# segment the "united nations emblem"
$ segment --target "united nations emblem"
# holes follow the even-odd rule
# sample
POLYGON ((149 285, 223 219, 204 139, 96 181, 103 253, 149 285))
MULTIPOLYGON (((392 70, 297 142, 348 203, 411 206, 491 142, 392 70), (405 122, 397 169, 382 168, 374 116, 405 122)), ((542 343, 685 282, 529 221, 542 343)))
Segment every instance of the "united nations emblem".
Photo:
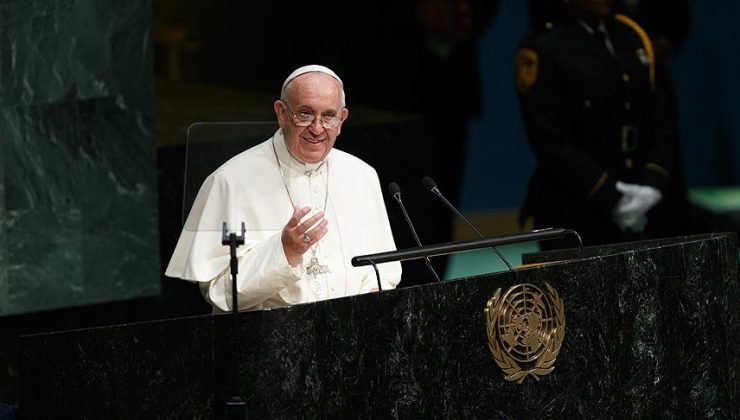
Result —
POLYGON ((537 379, 552 372, 565 335, 565 320, 563 303, 558 294, 549 284, 545 283, 548 293, 544 293, 538 288, 530 284, 522 284, 511 287, 502 295, 498 288, 485 307, 488 343, 494 359, 505 375, 505 379, 521 384, 528 375, 537 379))

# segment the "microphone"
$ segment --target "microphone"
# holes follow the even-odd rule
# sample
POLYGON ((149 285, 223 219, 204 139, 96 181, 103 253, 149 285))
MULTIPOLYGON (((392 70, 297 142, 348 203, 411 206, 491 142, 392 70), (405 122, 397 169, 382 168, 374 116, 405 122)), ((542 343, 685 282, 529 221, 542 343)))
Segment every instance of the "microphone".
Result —
MULTIPOLYGON (((401 199, 401 194, 399 185, 395 182, 391 182, 389 185, 389 191, 390 193, 398 203, 401 209, 405 219, 418 246, 421 248, 422 244, 417 234, 403 203, 401 199)), ((437 282, 441 282, 441 280, 431 264, 429 257, 424 257, 425 262, 432 275, 437 282)))
MULTIPOLYGON (((468 226, 473 231, 481 238, 484 238, 481 232, 476 229, 470 222, 470 221, 461 214, 452 203, 449 202, 439 190, 434 180, 428 176, 422 178, 422 185, 442 200, 450 210, 468 226)), ((513 268, 507 259, 501 254, 497 248, 492 246, 491 248, 501 259, 506 265, 511 272, 513 268)))

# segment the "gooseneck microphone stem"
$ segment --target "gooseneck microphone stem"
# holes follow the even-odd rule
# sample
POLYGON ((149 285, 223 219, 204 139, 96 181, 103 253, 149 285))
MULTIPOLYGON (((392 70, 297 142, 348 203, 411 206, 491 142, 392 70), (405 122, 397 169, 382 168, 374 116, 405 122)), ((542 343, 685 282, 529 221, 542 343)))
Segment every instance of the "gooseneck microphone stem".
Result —
MULTIPOLYGON (((434 194, 442 200, 444 204, 474 232, 476 233, 479 238, 484 238, 481 232, 472 225, 467 218, 462 215, 453 204, 449 202, 440 191, 433 180, 429 177, 424 177, 422 181, 425 187, 426 187, 434 194)), ((500 252, 496 247, 490 247, 500 258, 506 265, 510 271, 514 270, 512 266, 509 262, 500 252)))
POLYGON ((378 291, 383 291, 381 282, 380 277, 379 271, 376 264, 375 263, 371 261, 370 263, 375 271, 378 288, 378 291))
POLYGON ((482 233, 459 212, 446 198, 439 190, 436 186, 431 189, 434 194, 438 196, 467 226, 481 238, 483 237, 482 233))
MULTIPOLYGON (((418 246, 421 248, 422 244, 419 238, 411 220, 403 203, 401 197, 400 187, 394 182, 389 184, 389 188, 393 196, 399 205, 406 221, 415 240, 418 246)), ((441 282, 440 278, 434 269, 429 258, 424 256, 425 263, 430 272, 434 278, 436 282, 441 282)))

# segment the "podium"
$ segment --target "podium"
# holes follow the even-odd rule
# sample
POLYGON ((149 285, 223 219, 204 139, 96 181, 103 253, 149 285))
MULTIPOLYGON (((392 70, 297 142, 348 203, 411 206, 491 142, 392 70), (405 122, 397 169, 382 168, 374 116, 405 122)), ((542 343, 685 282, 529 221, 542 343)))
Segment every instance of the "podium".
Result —
POLYGON ((248 418, 659 418, 711 417, 734 418, 740 417, 740 324, 740 298, 737 239, 731 234, 711 234, 586 248, 580 256, 572 250, 546 252, 526 256, 527 268, 277 309, 237 314, 241 347, 236 360, 230 360, 231 315, 198 316, 22 337, 20 414, 28 418, 222 418, 224 401, 229 397, 230 368, 237 367, 248 418), (495 295, 522 285, 556 291, 564 309, 564 335, 551 373, 524 377, 521 382, 507 380, 491 349, 484 309, 495 295))

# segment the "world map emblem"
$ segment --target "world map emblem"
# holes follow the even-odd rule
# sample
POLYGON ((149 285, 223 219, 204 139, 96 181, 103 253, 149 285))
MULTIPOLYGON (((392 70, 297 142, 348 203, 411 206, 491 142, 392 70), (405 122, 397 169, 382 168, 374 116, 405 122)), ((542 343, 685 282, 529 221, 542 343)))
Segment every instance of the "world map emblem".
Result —
POLYGON ((537 379, 552 372, 565 335, 565 318, 563 302, 555 289, 545 282, 547 293, 532 284, 521 284, 510 287, 502 296, 501 289, 497 290, 488 302, 484 311, 486 318, 486 326, 489 348, 495 361, 504 372, 506 380, 521 384, 529 375, 537 379))

